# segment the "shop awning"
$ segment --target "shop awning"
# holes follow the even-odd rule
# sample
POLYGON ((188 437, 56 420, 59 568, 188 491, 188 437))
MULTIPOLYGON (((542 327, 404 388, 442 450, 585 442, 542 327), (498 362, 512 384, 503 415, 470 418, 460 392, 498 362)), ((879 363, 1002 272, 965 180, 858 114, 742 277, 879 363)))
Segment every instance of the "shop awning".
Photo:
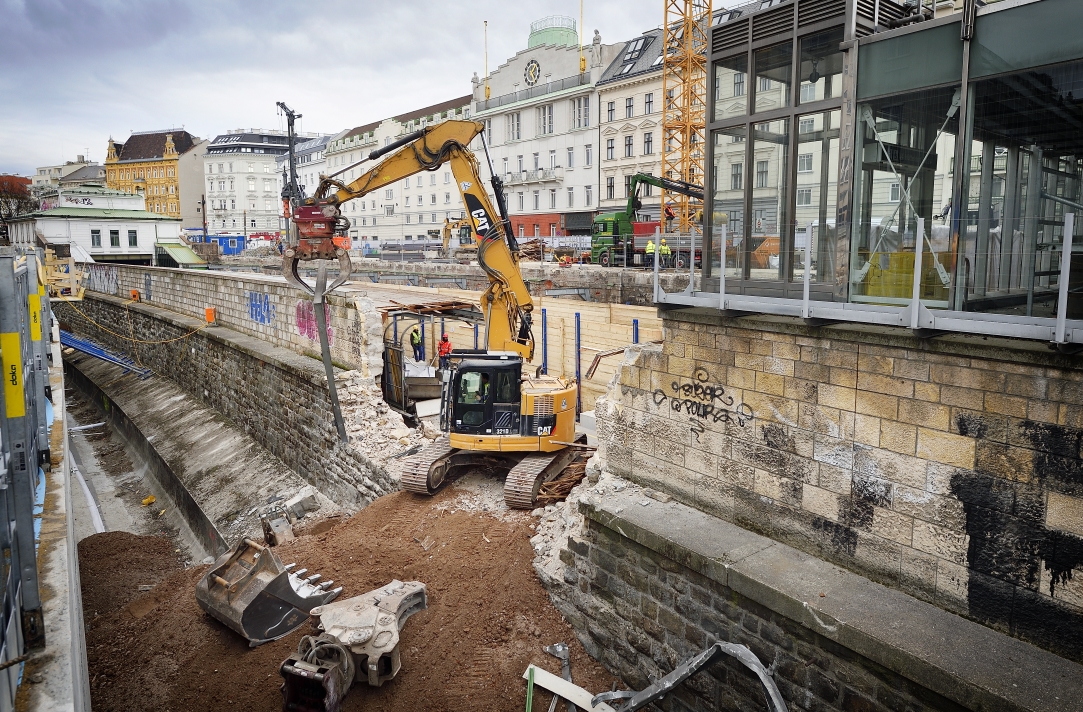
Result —
POLYGON ((165 250, 168 254, 180 267, 195 268, 206 268, 208 263, 200 257, 187 245, 175 244, 165 244, 159 243, 159 247, 165 250))

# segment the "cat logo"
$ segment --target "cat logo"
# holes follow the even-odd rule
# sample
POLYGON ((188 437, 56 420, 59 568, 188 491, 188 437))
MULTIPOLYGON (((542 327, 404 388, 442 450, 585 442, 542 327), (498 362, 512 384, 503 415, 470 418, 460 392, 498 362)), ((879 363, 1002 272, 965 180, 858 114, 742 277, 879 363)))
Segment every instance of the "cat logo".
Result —
POLYGON ((464 196, 467 208, 476 225, 476 233, 484 237, 493 226, 492 219, 479 199, 471 193, 465 193, 464 196))
POLYGON ((562 399, 561 406, 562 409, 567 409, 567 399, 565 398, 566 399, 562 399))
POLYGON ((472 187, 472 183, 468 181, 464 181, 460 183, 461 192, 462 191, 464 192, 470 189, 472 187))

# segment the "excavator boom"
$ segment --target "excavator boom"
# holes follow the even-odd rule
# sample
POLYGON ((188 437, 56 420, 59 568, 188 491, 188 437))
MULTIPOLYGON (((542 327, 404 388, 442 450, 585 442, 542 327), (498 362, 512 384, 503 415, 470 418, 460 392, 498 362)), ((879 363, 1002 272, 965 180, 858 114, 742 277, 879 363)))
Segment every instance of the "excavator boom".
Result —
MULTIPOLYGON (((387 156, 381 163, 348 184, 324 177, 313 197, 306 200, 304 204, 321 208, 320 215, 325 216, 346 201, 366 195, 422 171, 433 171, 445 164, 449 164, 465 204, 477 243, 478 262, 489 278, 490 286, 482 295, 481 308, 485 318, 487 351, 513 351, 528 360, 533 356, 534 342, 531 332, 532 299, 518 267, 518 246, 508 228, 509 224, 504 210, 498 210, 490 199, 481 178, 477 159, 467 145, 485 129, 483 124, 469 121, 449 120, 433 127, 422 129, 368 155, 369 161, 387 156)), ((496 196, 502 196, 498 178, 493 177, 496 196)))

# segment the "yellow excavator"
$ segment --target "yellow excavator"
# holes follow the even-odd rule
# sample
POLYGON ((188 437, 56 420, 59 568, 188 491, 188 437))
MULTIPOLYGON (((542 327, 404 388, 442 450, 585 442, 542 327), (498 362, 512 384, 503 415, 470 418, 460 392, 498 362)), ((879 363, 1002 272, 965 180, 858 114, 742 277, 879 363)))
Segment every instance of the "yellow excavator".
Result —
POLYGON ((341 230, 341 204, 366 195, 422 171, 433 171, 449 163, 465 204, 476 245, 477 262, 490 281, 479 302, 484 321, 485 349, 453 351, 450 369, 443 372, 441 426, 446 435, 415 455, 402 459, 401 483, 404 490, 432 496, 451 477, 471 467, 499 468, 507 472, 503 496, 510 507, 533 508, 542 483, 559 475, 574 456, 578 383, 528 369, 536 345, 531 331, 533 303, 519 267, 519 249, 508 220, 502 183, 491 164, 481 122, 450 120, 408 135, 369 154, 366 160, 386 159, 348 184, 324 176, 313 197, 303 199, 292 215, 300 235, 331 242, 341 230), (489 164, 494 200, 490 199, 480 175, 478 162, 468 144, 479 135, 489 164))
POLYGON ((447 258, 452 257, 473 257, 477 248, 477 243, 473 235, 473 225, 470 219, 465 217, 454 221, 446 219, 442 231, 442 248, 441 257, 447 258), (452 236, 457 236, 458 244, 452 247, 452 236))

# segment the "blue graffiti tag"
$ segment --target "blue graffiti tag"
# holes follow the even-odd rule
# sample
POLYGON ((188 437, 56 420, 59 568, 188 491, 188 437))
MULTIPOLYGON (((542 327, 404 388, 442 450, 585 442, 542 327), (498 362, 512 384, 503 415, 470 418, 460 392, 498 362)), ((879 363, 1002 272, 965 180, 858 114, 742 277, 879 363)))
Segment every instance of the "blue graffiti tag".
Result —
POLYGON ((268 295, 257 292, 249 292, 248 297, 249 316, 255 322, 266 325, 270 325, 276 319, 276 306, 271 303, 268 295))

